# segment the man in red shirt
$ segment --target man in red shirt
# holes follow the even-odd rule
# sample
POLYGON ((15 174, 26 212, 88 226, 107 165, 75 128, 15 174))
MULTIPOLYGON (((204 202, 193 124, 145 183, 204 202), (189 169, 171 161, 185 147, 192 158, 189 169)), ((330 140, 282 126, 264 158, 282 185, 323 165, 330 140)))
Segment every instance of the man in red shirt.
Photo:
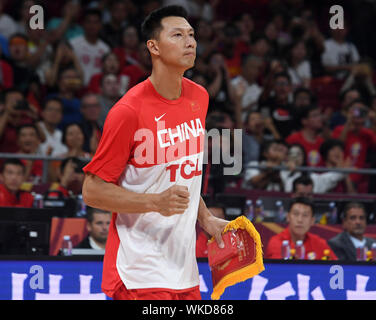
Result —
MULTIPOLYGON (((345 125, 336 126, 332 134, 333 138, 336 138, 345 143, 345 157, 351 159, 350 165, 357 168, 362 168, 366 167, 366 163, 367 153, 376 147, 376 135, 372 130, 365 128, 365 124, 368 113, 368 109, 362 100, 357 99, 350 103, 347 113, 347 120, 345 125)), ((354 184, 358 192, 368 192, 368 177, 365 175, 355 174, 351 174, 350 178, 354 184)))
POLYGON ((298 240, 302 240, 305 250, 305 259, 314 260, 319 260, 323 258, 325 250, 329 250, 329 258, 332 260, 336 260, 337 258, 330 248, 325 240, 320 237, 309 232, 315 221, 314 214, 314 209, 312 200, 305 198, 295 198, 291 203, 287 217, 288 227, 283 231, 277 235, 273 236, 268 243, 265 258, 274 259, 282 259, 282 242, 287 239, 289 242, 290 249, 295 249, 296 243, 298 240))
POLYGON ((300 144, 304 149, 306 154, 307 164, 309 166, 321 166, 320 147, 324 140, 320 135, 320 132, 323 126, 322 114, 319 108, 315 106, 309 105, 310 106, 302 107, 300 115, 300 122, 302 126, 301 130, 292 134, 286 138, 286 142, 291 145, 292 144, 300 144))
POLYGON ((24 181, 25 173, 25 168, 23 164, 20 160, 16 159, 6 159, 3 164, 0 176, 2 183, 0 186, 0 206, 3 207, 29 207, 29 208, 33 206, 33 196, 29 192, 21 191, 20 188, 24 181))
POLYGON ((142 29, 153 63, 152 73, 149 78, 130 89, 110 110, 104 125, 102 137, 92 161, 83 169, 86 174, 82 191, 84 200, 89 206, 113 212, 106 247, 103 267, 102 290, 114 299, 200 299, 198 266, 196 260, 196 222, 223 247, 222 232, 228 221, 216 217, 210 213, 200 195, 201 188, 205 121, 209 99, 207 91, 199 85, 183 77, 185 71, 193 67, 196 54, 196 42, 193 29, 187 20, 187 13, 181 6, 167 6, 153 11, 144 21, 142 29))

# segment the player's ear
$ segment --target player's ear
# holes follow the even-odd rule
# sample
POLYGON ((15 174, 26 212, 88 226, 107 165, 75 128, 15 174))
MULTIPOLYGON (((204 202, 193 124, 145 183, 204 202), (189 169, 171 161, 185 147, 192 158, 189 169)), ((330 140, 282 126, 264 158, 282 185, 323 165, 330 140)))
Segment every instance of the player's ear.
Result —
POLYGON ((150 54, 155 55, 159 55, 159 48, 156 40, 155 39, 151 39, 146 42, 146 44, 148 49, 150 53, 150 54))

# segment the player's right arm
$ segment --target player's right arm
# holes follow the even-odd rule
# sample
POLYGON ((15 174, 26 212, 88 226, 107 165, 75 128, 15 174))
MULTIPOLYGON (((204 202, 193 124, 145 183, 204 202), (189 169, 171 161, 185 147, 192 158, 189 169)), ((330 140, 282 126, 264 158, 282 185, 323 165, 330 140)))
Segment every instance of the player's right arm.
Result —
POLYGON ((169 216, 175 214, 183 214, 188 207, 189 203, 189 193, 187 187, 175 185, 164 191, 158 194, 150 194, 136 193, 125 189, 113 183, 105 181, 93 174, 87 172, 84 182, 82 192, 83 198, 86 204, 93 207, 108 211, 122 213, 134 213, 138 214, 153 211, 165 216, 169 216))

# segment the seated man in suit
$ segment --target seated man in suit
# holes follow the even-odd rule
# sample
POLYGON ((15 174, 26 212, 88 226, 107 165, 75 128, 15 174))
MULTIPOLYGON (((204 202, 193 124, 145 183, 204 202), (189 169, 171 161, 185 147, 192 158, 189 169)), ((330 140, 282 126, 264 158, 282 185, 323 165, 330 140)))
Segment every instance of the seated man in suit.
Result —
POLYGON ((266 251, 265 256, 266 259, 282 259, 282 242, 287 239, 291 249, 295 249, 297 240, 302 240, 305 250, 304 260, 319 260, 326 256, 326 251, 328 251, 330 261, 331 260, 336 260, 337 258, 330 248, 325 240, 317 235, 309 232, 310 228, 314 225, 315 220, 314 215, 314 207, 312 199, 308 198, 297 197, 297 198, 292 199, 287 216, 288 227, 278 234, 274 236, 269 240, 266 251))
POLYGON ((97 208, 87 207, 87 224, 88 236, 74 248, 86 249, 90 249, 103 250, 105 249, 111 218, 111 213, 97 208))
POLYGON ((362 245, 366 247, 370 250, 372 245, 376 240, 364 237, 367 224, 367 217, 365 208, 362 203, 354 202, 350 202, 345 206, 343 214, 342 224, 344 231, 328 241, 328 243, 337 256, 339 260, 355 261, 357 260, 356 249, 362 245))

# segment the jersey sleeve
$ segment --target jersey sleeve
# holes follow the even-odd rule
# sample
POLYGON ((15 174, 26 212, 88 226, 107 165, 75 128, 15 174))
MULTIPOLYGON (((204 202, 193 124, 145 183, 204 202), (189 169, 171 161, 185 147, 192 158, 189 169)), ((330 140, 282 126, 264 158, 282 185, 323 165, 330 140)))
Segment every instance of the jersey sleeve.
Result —
POLYGON ((136 111, 131 107, 125 104, 121 104, 113 107, 110 111, 106 119, 103 130, 103 133, 96 152, 93 158, 88 165, 84 167, 83 171, 86 173, 90 172, 107 182, 116 183, 121 175, 124 171, 129 159, 134 142, 134 133, 136 132, 138 125, 138 117, 136 111))

